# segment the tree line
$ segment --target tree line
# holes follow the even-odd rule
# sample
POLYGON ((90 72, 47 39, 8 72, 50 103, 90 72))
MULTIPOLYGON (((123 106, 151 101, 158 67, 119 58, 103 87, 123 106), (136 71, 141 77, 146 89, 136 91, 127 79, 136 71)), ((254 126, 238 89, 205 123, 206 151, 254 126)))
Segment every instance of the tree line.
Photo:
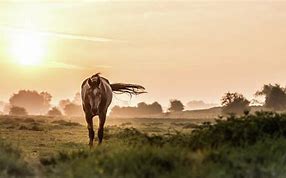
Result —
MULTIPOLYGON (((126 107, 114 106, 111 111, 110 116, 117 116, 122 117, 126 116, 126 115, 130 117, 130 116, 134 117, 139 116, 143 116, 158 115, 163 113, 163 110, 161 105, 157 102, 155 102, 151 104, 147 104, 144 102, 140 102, 134 107, 129 107, 131 106, 126 107)), ((170 100, 170 106, 168 109, 169 112, 179 112, 184 110, 184 106, 182 102, 180 100, 174 99, 172 100, 170 100)))
POLYGON ((4 113, 8 113, 11 115, 26 115, 30 114, 35 115, 40 115, 59 116, 63 115, 74 116, 81 116, 82 114, 81 100, 80 93, 76 93, 73 99, 74 100, 67 99, 61 100, 58 105, 59 106, 53 107, 51 106, 52 95, 47 92, 39 92, 32 90, 21 90, 12 95, 9 100, 9 103, 4 105, 4 109, 3 111, 4 113))
MULTIPOLYGON (((68 99, 61 100, 56 107, 52 107, 51 103, 52 95, 47 92, 39 92, 31 90, 21 90, 12 95, 9 100, 9 103, 5 105, 4 109, 4 113, 8 113, 12 115, 26 115, 30 114, 35 115, 42 115, 59 116, 63 115, 72 116, 82 116, 83 114, 81 104, 81 98, 80 93, 76 93, 72 100, 68 99)), ((264 101, 262 104, 264 108, 274 111, 286 111, 286 88, 281 86, 277 84, 273 85, 269 84, 263 86, 262 89, 257 91, 254 96, 264 96, 264 101)), ((222 114, 246 114, 250 112, 251 108, 251 103, 259 103, 255 100, 250 101, 242 95, 236 92, 227 92, 221 99, 222 110, 222 114)), ((110 116, 142 116, 147 115, 145 116, 160 114, 164 113, 162 106, 157 102, 150 104, 146 104, 145 102, 141 102, 134 107, 126 107, 114 106, 111 111, 110 116)), ((167 112, 180 112, 184 110, 184 105, 180 100, 174 99, 170 101, 169 107, 167 112)))
MULTIPOLYGON (((264 97, 264 101, 262 104, 264 108, 273 111, 285 111, 286 109, 286 88, 281 86, 278 84, 273 85, 271 84, 267 84, 269 85, 264 85, 262 89, 257 91, 254 95, 254 96, 259 97, 257 96, 262 96, 264 97)), ((223 114, 247 114, 250 112, 251 108, 250 106, 251 102, 250 100, 246 99, 243 95, 236 92, 233 93, 229 92, 223 96, 221 100, 222 102, 222 110, 223 114)), ((257 100, 253 100, 254 103, 257 103, 257 100)))
MULTIPOLYGON (((8 113, 11 115, 29 115, 27 114, 35 115, 39 115, 60 116, 64 115, 71 116, 82 116, 83 114, 81 103, 81 98, 80 93, 76 93, 72 100, 66 99, 60 100, 57 106, 52 107, 51 103, 52 95, 47 92, 39 92, 32 90, 21 90, 12 95, 9 100, 9 103, 4 106, 4 113, 8 113)), ((134 116, 159 114, 163 113, 162 106, 157 102, 150 104, 146 104, 145 102, 141 102, 135 107, 123 107, 115 106, 111 111, 111 115, 121 115, 123 116, 127 114, 134 116)), ((181 101, 175 99, 170 101, 170 106, 168 110, 171 112, 182 111, 184 110, 184 106, 181 101)))

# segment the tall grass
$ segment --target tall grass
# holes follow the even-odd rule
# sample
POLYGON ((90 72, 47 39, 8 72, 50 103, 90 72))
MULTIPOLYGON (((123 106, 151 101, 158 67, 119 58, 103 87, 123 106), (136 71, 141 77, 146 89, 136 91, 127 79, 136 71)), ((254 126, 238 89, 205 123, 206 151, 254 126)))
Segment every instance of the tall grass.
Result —
POLYGON ((46 168, 46 174, 49 177, 71 177, 69 178, 82 177, 132 178, 183 177, 200 177, 213 178, 221 177, 236 178, 243 177, 247 178, 258 177, 279 177, 286 177, 286 149, 285 128, 286 116, 272 113, 257 113, 257 115, 244 116, 237 118, 232 116, 224 120, 218 120, 216 124, 205 124, 198 128, 192 133, 180 133, 162 136, 155 135, 151 136, 140 132, 136 129, 132 128, 127 128, 123 129, 117 128, 116 132, 108 132, 107 141, 102 145, 91 150, 85 149, 76 152, 68 153, 62 153, 48 159, 41 159, 46 168))
MULTIPOLYGON (((149 133, 143 133, 135 128, 110 126, 105 129, 105 139, 103 144, 90 149, 86 146, 77 143, 71 142, 64 144, 66 151, 61 151, 54 155, 45 155, 39 158, 43 168, 41 173, 42 177, 87 178, 173 178, 183 178, 187 177, 202 178, 282 178, 286 177, 286 115, 266 112, 239 117, 231 116, 225 119, 221 119, 212 124, 208 123, 195 126, 193 132, 172 132, 163 134, 153 135, 149 133)), ((33 176, 33 172, 39 172, 39 170, 33 170, 23 160, 19 151, 0 141, 0 177, 26 177, 33 176)), ((66 127, 56 130, 57 133, 64 132, 66 127)), ((66 125, 66 123, 52 123, 55 124, 61 124, 66 125)))
POLYGON ((32 169, 28 166, 27 167, 27 163, 23 161, 23 160, 21 157, 20 151, 13 148, 12 146, 5 143, 0 139, 0 177, 29 177, 33 175, 33 173, 32 169))

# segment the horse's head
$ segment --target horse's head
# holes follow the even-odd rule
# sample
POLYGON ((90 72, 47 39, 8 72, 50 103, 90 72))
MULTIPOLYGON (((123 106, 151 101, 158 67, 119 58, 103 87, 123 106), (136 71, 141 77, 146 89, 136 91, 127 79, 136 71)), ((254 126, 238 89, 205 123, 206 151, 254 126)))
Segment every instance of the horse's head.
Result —
POLYGON ((100 86, 101 82, 100 76, 97 74, 88 79, 88 84, 90 87, 90 93, 89 98, 92 110, 92 111, 94 114, 98 114, 98 110, 101 99, 101 90, 100 86))

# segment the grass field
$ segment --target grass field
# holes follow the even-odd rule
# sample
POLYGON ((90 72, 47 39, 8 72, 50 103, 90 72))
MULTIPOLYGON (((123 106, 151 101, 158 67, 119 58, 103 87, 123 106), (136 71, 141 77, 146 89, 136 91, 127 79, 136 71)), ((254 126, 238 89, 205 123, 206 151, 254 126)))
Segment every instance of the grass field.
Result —
POLYGON ((150 178, 157 177, 263 177, 286 177, 286 116, 272 113, 260 113, 256 115, 244 116, 240 118, 232 117, 214 122, 214 120, 162 119, 109 119, 105 130, 104 143, 89 150, 86 125, 68 121, 76 118, 58 118, 39 116, 27 116, 23 117, 9 116, 0 116, 0 177, 81 177, 85 178, 94 177, 150 178))

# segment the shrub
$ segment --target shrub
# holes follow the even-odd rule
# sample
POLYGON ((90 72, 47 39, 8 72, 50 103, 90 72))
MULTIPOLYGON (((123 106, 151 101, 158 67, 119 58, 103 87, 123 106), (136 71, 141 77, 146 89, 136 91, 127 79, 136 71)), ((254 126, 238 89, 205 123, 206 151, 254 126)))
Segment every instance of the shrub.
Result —
POLYGON ((235 114, 242 115, 245 111, 249 111, 250 109, 249 105, 250 103, 243 95, 236 93, 231 93, 229 92, 224 95, 226 96, 223 96, 221 100, 222 100, 222 107, 223 105, 222 112, 225 114, 235 114))
POLYGON ((26 108, 29 113, 36 114, 43 114, 47 112, 50 106, 50 102, 52 97, 49 93, 45 92, 40 92, 28 90, 21 90, 17 93, 13 94, 13 95, 9 100, 10 104, 14 106, 17 106, 26 108))
POLYGON ((257 91, 256 94, 258 96, 265 96, 265 107, 268 108, 278 111, 285 110, 286 108, 286 88, 282 87, 279 85, 278 84, 274 85, 268 84, 270 85, 264 85, 263 89, 261 91, 257 91))
POLYGON ((50 116, 62 116, 62 113, 61 112, 58 108, 54 107, 52 109, 48 111, 47 115, 50 116))
POLYGON ((281 137, 286 138, 286 115, 268 112, 258 112, 254 115, 243 116, 241 117, 230 116, 225 120, 217 120, 215 124, 211 124, 207 123, 194 130, 191 136, 191 142, 189 142, 189 146, 193 149, 196 149, 208 147, 216 148, 224 145, 239 146, 252 145, 259 141, 267 138, 271 138, 275 139, 281 137))
POLYGON ((132 147, 120 144, 111 146, 103 145, 99 148, 91 151, 87 150, 84 150, 72 153, 61 153, 57 156, 51 159, 41 161, 51 168, 47 170, 51 177, 83 177, 87 178, 96 177, 124 177, 128 178, 165 177, 171 175, 181 175, 179 171, 187 173, 191 164, 191 160, 186 155, 186 150, 182 150, 177 148, 165 147, 163 152, 160 148, 153 147, 149 145, 143 145, 132 147))
MULTIPOLYGON (((286 168, 285 164, 286 160, 286 139, 282 135, 278 138, 275 133, 264 128, 259 135, 261 136, 254 142, 248 144, 247 139, 243 139, 247 144, 236 145, 231 143, 231 138, 225 139, 223 134, 225 130, 235 126, 237 120, 242 120, 240 126, 251 125, 256 123, 260 126, 267 125, 273 122, 272 119, 277 119, 275 115, 268 113, 264 113, 261 119, 259 114, 247 119, 255 119, 254 123, 249 124, 247 120, 242 118, 230 118, 225 121, 218 121, 214 126, 207 123, 202 126, 195 134, 185 134, 179 133, 169 136, 149 136, 131 128, 122 129, 116 128, 116 133, 112 136, 113 140, 91 150, 85 149, 69 153, 65 152, 61 152, 56 156, 40 159, 45 168, 47 177, 82 177, 89 178, 93 177, 120 178, 155 178, 176 177, 180 178, 189 177, 221 178, 225 177, 232 178, 243 177, 282 178, 286 176, 285 172, 286 168), (193 150, 193 141, 203 143, 199 150, 193 150), (197 134, 202 134, 206 137, 197 137, 197 134), (219 142, 216 146, 212 145, 215 141, 219 142), (218 135, 211 135, 219 131, 218 135), (262 118, 268 120, 264 122, 262 118)), ((284 123, 285 117, 281 120, 278 119, 277 123, 284 123)), ((231 132, 235 132, 239 127, 233 128, 231 132)), ((247 126, 247 130, 251 130, 253 126, 247 126)))
POLYGON ((83 113, 81 105, 73 104, 75 103, 69 103, 71 104, 67 104, 64 109, 65 114, 69 116, 79 116, 83 115, 83 113))
POLYGON ((56 120, 51 122, 54 124, 56 124, 64 126, 80 126, 80 124, 76 122, 67 121, 63 120, 56 120))
POLYGON ((175 100, 170 100, 170 108, 168 110, 171 112, 176 112, 183 111, 184 110, 184 106, 180 100, 174 99, 175 100))
POLYGON ((16 106, 14 106, 10 108, 9 115, 28 115, 28 114, 25 108, 16 106))
POLYGON ((27 163, 26 163, 22 160, 20 152, 12 147, 12 146, 5 143, 1 140, 0 141, 0 177, 31 177, 33 174, 33 172, 30 167, 27 166, 27 163))

